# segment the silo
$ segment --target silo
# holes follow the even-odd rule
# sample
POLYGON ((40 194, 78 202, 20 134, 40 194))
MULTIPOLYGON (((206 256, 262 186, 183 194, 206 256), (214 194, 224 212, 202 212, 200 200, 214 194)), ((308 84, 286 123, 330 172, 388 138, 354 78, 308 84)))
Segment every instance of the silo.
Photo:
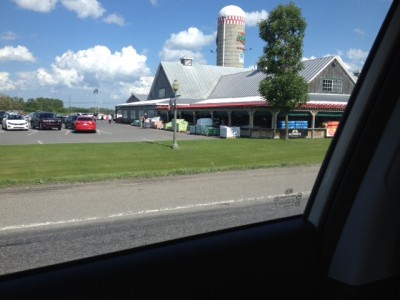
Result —
POLYGON ((218 20, 217 45, 217 66, 236 67, 244 67, 244 55, 246 38, 245 33, 245 12, 239 7, 232 4, 221 9, 219 13, 218 20))

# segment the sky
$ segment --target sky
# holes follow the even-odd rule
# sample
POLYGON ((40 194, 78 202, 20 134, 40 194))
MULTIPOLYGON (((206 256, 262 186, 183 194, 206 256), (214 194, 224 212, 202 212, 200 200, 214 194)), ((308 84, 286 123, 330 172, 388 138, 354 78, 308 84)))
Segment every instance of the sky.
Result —
MULTIPOLYGON (((53 0, 0 0, 0 94, 25 99, 44 97, 64 100, 64 107, 98 107, 111 108, 125 102, 132 95, 147 95, 161 61, 178 61, 183 57, 192 57, 194 64, 216 65, 216 37, 218 13, 227 5, 238 5, 246 14, 246 46, 244 68, 255 68, 258 60, 263 54, 265 43, 259 36, 258 21, 268 18, 270 12, 281 4, 287 4, 291 1, 260 0, 53 0)), ((329 55, 338 55, 351 72, 361 70, 382 23, 393 0, 292 0, 300 8, 307 23, 303 48, 303 59, 319 58, 329 55)))

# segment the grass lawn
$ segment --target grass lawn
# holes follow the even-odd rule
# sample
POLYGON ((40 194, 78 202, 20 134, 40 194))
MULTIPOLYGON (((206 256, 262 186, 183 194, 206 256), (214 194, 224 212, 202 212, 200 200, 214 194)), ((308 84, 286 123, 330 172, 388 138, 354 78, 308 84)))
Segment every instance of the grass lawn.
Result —
POLYGON ((180 150, 172 150, 170 141, 133 143, 74 144, 30 145, 0 146, 0 188, 12 186, 21 186, 48 183, 104 181, 105 180, 191 174, 221 171, 288 166, 307 164, 318 164, 322 162, 331 141, 330 139, 294 139, 289 141, 264 139, 246 139, 223 139, 192 141, 179 141, 180 150))

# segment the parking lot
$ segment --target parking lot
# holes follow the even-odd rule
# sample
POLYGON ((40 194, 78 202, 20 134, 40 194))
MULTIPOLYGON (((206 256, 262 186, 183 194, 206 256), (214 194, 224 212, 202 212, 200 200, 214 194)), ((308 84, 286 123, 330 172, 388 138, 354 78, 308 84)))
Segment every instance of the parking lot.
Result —
MULTIPOLYGON (((148 128, 144 129, 127 124, 110 123, 100 120, 97 123, 97 133, 76 133, 72 130, 63 128, 60 130, 55 129, 49 130, 44 130, 30 129, 27 131, 10 131, 0 130, 0 145, 47 144, 70 143, 96 143, 119 142, 135 142, 171 140, 172 145, 173 132, 159 129, 152 129, 148 128)), ((178 132, 176 136, 178 142, 182 140, 209 139, 213 139, 217 138, 180 132, 178 132)))

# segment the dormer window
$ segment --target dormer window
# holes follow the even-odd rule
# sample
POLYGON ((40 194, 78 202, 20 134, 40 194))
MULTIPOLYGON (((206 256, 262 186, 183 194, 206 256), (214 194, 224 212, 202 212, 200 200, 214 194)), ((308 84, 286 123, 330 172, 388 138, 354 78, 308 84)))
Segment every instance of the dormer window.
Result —
POLYGON ((342 94, 343 92, 343 80, 339 79, 323 79, 322 82, 322 92, 331 93, 335 93, 342 94))

